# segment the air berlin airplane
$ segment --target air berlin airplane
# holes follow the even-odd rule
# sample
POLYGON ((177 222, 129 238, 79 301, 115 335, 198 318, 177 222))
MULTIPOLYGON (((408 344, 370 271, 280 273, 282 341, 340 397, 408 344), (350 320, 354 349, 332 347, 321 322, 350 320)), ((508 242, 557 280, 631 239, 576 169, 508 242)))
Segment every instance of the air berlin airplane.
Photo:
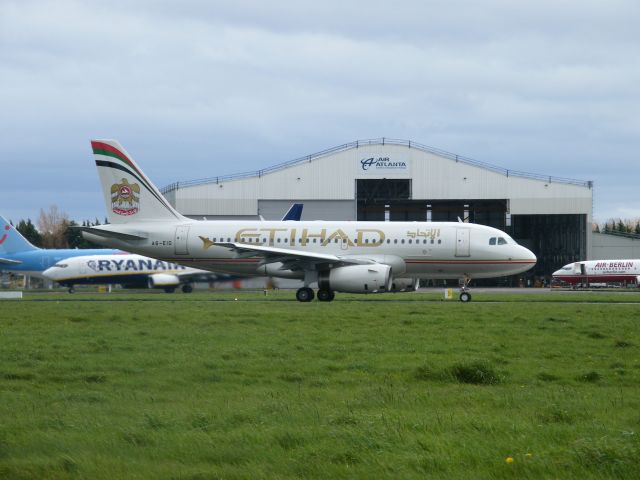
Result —
POLYGON ((570 284, 611 283, 617 283, 640 284, 640 260, 636 259, 629 260, 596 260, 577 262, 568 264, 553 273, 553 278, 563 281, 570 284))

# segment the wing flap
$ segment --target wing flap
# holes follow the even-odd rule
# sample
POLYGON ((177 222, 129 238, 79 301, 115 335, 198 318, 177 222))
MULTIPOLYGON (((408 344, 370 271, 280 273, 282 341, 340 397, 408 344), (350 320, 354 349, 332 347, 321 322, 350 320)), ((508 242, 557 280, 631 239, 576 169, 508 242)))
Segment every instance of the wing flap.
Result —
POLYGON ((340 257, 330 254, 326 254, 314 252, 307 252, 299 250, 287 249, 254 245, 248 245, 243 243, 231 242, 229 243, 215 243, 215 245, 229 248, 236 251, 243 257, 254 257, 258 256, 269 257, 269 263, 275 261, 290 260, 296 258, 302 260, 308 260, 322 263, 327 262, 340 262, 340 257))

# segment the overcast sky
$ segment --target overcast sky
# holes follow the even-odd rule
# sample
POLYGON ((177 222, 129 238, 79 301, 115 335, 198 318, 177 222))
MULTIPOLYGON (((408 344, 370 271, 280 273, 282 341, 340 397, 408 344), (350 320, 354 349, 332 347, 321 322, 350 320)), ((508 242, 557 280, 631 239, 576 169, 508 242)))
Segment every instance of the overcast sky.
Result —
POLYGON ((41 207, 56 205, 76 220, 104 218, 105 211, 89 143, 90 138, 117 138, 159 187, 177 181, 255 170, 358 139, 385 137, 407 139, 510 169, 594 181, 594 218, 601 222, 613 217, 640 218, 639 180, 640 98, 640 4, 637 0, 439 1, 211 1, 56 1, 0 0, 0 214, 12 219, 37 218, 41 207))

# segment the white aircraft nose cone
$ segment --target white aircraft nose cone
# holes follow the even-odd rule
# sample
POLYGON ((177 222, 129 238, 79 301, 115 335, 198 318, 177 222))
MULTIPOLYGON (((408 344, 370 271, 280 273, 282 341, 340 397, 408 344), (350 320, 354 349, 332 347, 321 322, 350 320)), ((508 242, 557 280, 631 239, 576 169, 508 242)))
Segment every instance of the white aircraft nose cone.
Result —
POLYGON ((533 261, 533 262, 537 262, 537 258, 535 254, 531 251, 525 248, 526 251, 528 255, 527 254, 527 259, 533 261))
POLYGON ((42 272, 42 275, 47 278, 50 279, 55 280, 56 276, 55 274, 56 268, 50 267, 42 272))

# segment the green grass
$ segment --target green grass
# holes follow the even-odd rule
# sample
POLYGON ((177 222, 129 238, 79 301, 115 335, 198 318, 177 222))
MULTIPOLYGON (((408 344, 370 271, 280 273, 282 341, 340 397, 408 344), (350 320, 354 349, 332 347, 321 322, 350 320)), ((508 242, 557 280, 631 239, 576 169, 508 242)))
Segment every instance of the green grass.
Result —
POLYGON ((223 478, 636 478, 640 465, 640 311, 638 305, 588 303, 613 295, 620 302, 638 301, 634 294, 566 294, 561 302, 545 303, 536 295, 525 295, 527 302, 508 296, 476 293, 473 299, 510 300, 506 303, 439 301, 439 295, 403 294, 367 298, 341 295, 332 304, 294 302, 292 292, 225 294, 58 294, 28 295, 24 301, 0 301, 0 479, 127 478, 206 479, 223 478), (389 303, 386 298, 408 300, 389 303))

